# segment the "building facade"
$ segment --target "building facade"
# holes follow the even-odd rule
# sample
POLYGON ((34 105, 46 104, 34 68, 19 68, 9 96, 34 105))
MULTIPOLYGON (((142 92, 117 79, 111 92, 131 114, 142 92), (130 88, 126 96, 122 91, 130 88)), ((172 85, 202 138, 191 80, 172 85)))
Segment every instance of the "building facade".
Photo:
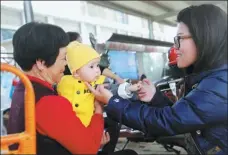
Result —
MULTIPOLYGON (((111 37, 112 33, 116 33, 147 38, 155 39, 165 41, 173 42, 173 38, 176 32, 176 28, 159 24, 155 22, 150 23, 151 21, 143 17, 138 16, 134 16, 120 11, 107 8, 93 4, 88 1, 32 1, 33 12, 35 21, 37 21, 54 24, 60 26, 66 31, 75 31, 80 33, 83 39, 83 43, 90 44, 89 37, 89 33, 93 33, 97 39, 98 43, 103 43, 111 37)), ((1 44, 9 53, 13 52, 11 40, 15 31, 22 25, 25 24, 25 20, 23 6, 23 1, 1 1, 1 44)), ((159 79, 162 73, 162 69, 165 65, 165 61, 167 60, 167 54, 164 55, 164 49, 162 53, 136 53, 137 63, 142 63, 145 65, 139 65, 139 74, 143 73, 147 73, 153 80, 159 79), (143 63, 145 62, 152 62, 150 63, 143 63), (155 74, 148 74, 153 72, 155 74)))
MULTIPOLYGON (((80 32, 83 38, 83 42, 89 44, 88 34, 93 33, 97 38, 99 43, 103 43, 110 37, 112 33, 117 33, 141 37, 150 38, 149 34, 151 30, 153 35, 153 39, 172 42, 175 34, 175 28, 173 27, 163 25, 153 22, 152 24, 152 28, 149 29, 149 21, 145 18, 137 16, 130 15, 119 11, 92 4, 86 1, 32 1, 34 16, 35 20, 37 21, 55 24, 62 27, 66 31, 75 31, 80 32)), ((12 38, 12 36, 16 29, 25 23, 23 7, 23 1, 1 1, 1 40, 5 41, 12 38)))

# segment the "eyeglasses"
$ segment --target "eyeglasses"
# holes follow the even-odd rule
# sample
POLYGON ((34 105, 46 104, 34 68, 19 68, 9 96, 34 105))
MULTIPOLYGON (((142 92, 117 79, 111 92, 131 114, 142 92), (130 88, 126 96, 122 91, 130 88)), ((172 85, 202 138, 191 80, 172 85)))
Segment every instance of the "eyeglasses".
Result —
POLYGON ((180 39, 188 39, 193 37, 191 36, 175 36, 174 39, 174 45, 176 49, 179 49, 180 47, 180 39))

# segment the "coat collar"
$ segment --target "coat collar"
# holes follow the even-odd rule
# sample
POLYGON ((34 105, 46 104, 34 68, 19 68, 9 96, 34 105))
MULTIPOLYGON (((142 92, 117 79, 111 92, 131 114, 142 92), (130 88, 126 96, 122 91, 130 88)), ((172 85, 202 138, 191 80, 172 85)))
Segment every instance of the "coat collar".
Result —
POLYGON ((221 66, 211 70, 206 71, 196 74, 192 74, 188 76, 185 77, 186 84, 191 87, 192 87, 200 82, 201 80, 210 75, 213 73, 225 70, 228 71, 228 64, 223 64, 225 65, 221 65, 221 66))

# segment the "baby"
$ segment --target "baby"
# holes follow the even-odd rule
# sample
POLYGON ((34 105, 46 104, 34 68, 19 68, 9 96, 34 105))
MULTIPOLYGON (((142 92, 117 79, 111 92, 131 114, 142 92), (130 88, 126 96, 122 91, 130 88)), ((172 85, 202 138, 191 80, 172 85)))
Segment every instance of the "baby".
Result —
MULTIPOLYGON (((73 109, 76 113, 77 116, 81 121, 83 125, 88 126, 93 115, 94 109, 94 96, 87 87, 85 81, 89 83, 94 87, 99 84, 103 84, 105 80, 105 76, 101 75, 101 72, 99 67, 100 57, 98 53, 91 47, 80 43, 76 41, 72 41, 67 47, 67 52, 66 57, 68 65, 72 75, 67 75, 62 77, 61 81, 58 83, 57 88, 58 94, 68 99, 72 105, 73 109)), ((133 85, 126 82, 119 86, 118 91, 119 96, 126 98, 132 98, 132 92, 136 91, 141 87, 137 84, 133 85)))

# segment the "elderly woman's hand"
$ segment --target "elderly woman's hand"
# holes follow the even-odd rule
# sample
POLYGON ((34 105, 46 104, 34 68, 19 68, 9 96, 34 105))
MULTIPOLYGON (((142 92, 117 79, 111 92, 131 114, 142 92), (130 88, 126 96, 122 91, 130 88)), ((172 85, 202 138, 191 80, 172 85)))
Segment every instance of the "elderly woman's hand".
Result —
POLYGON ((141 85, 141 87, 139 91, 138 92, 138 96, 141 101, 145 102, 149 102, 151 101, 153 97, 156 92, 156 89, 153 83, 152 83, 147 79, 145 79, 139 82, 141 85))
POLYGON ((110 99, 113 95, 108 89, 104 88, 104 85, 98 85, 96 89, 93 88, 90 84, 86 83, 86 84, 88 88, 95 96, 96 100, 97 100, 105 104, 106 104, 108 103, 110 99))
POLYGON ((97 114, 103 114, 103 104, 96 100, 94 102, 94 110, 95 108, 94 113, 97 114))
POLYGON ((110 136, 108 132, 103 132, 103 135, 101 141, 101 147, 102 147, 110 141, 110 136))

